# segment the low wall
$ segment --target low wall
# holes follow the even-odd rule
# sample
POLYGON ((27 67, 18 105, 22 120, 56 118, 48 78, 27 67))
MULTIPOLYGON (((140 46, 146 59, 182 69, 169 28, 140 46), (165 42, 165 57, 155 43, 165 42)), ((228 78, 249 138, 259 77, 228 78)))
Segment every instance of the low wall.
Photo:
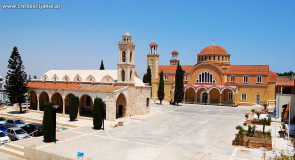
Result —
POLYGON ((24 155, 25 159, 30 160, 73 160, 75 159, 65 157, 42 151, 35 149, 35 147, 33 146, 31 147, 24 147, 24 155))

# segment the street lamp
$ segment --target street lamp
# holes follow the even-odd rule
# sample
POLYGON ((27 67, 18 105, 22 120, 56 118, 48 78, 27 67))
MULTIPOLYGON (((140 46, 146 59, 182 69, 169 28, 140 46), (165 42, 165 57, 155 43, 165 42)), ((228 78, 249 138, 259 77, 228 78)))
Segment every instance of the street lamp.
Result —
POLYGON ((56 109, 60 106, 56 105, 51 106, 54 108, 52 114, 53 123, 54 127, 54 143, 56 143, 56 109))

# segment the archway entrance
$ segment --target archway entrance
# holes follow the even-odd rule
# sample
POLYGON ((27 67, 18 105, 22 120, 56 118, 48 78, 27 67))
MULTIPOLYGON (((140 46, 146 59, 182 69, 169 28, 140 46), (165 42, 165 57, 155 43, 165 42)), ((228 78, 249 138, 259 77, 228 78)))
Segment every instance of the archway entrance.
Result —
POLYGON ((80 115, 83 116, 92 117, 93 102, 91 97, 88 95, 82 95, 84 96, 80 97, 80 103, 79 108, 80 106, 79 110, 80 108, 80 115))
POLYGON ((63 109, 63 101, 62 96, 58 93, 54 93, 51 98, 51 102, 53 102, 57 105, 59 106, 56 110, 57 113, 62 113, 63 109))
POLYGON ((42 92, 39 96, 39 105, 40 109, 39 107, 40 111, 43 111, 44 109, 44 104, 47 102, 49 102, 49 97, 47 93, 46 92, 42 92))
POLYGON ((260 102, 260 95, 257 95, 256 100, 256 104, 258 104, 259 106, 260 102))
POLYGON ((222 104, 226 104, 231 105, 233 104, 233 100, 234 96, 233 91, 230 89, 224 89, 222 92, 222 97, 221 98, 222 104))
POLYGON ((116 118, 124 117, 126 112, 126 105, 127 103, 126 98, 122 92, 118 97, 116 103, 116 118))
POLYGON ((209 91, 210 97, 210 98, 209 102, 212 103, 219 103, 220 99, 220 93, 218 89, 217 88, 213 88, 209 91))
POLYGON ((69 114, 69 109, 71 97, 75 96, 74 95, 70 93, 71 94, 66 95, 65 100, 65 114, 69 114))
POLYGON ((201 94, 201 103, 206 103, 208 99, 208 95, 209 96, 207 92, 208 91, 203 91, 201 94))
POLYGON ((29 109, 37 110, 37 102, 38 104, 37 100, 37 96, 35 92, 33 91, 31 91, 30 94, 30 105, 29 109))
POLYGON ((191 88, 187 88, 185 92, 185 102, 192 103, 195 101, 195 92, 194 88, 190 87, 191 88))

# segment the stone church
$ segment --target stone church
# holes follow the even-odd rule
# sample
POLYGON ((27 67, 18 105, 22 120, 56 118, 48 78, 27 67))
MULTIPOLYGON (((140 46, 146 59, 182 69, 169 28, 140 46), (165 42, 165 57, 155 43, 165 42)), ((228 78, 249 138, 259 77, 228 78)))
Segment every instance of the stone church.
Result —
POLYGON ((28 83, 30 99, 30 108, 39 111, 44 110, 44 103, 51 101, 56 103, 59 107, 57 111, 63 114, 69 114, 69 104, 71 96, 75 96, 79 97, 79 105, 78 116, 91 116, 94 99, 97 97, 102 98, 104 105, 104 113, 107 120, 114 120, 120 117, 127 117, 135 115, 145 114, 149 113, 151 87, 143 83, 141 79, 138 76, 135 70, 135 42, 132 41, 132 36, 127 32, 122 37, 122 41, 119 41, 118 45, 119 49, 117 70, 51 70, 47 72, 38 80, 33 80, 28 83))

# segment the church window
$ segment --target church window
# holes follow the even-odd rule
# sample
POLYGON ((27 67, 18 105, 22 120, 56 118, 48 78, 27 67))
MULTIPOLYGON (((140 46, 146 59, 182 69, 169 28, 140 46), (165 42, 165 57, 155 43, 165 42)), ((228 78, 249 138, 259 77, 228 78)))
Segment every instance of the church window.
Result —
POLYGON ((130 62, 132 62, 132 52, 130 52, 130 62))
POLYGON ((202 72, 201 74, 200 72, 198 79, 197 78, 196 83, 215 83, 216 82, 213 78, 213 74, 209 72, 202 72))
POLYGON ((262 76, 257 76, 257 83, 262 83, 262 76))
POLYGON ((122 62, 126 62, 126 54, 124 50, 122 53, 122 62))
POLYGON ((146 107, 149 107, 149 98, 147 98, 146 105, 146 107))
POLYGON ((167 82, 168 78, 168 74, 165 74, 164 76, 164 80, 166 80, 167 82))
POLYGON ((185 81, 188 81, 188 75, 185 75, 185 81))
POLYGON ((130 82, 132 79, 132 71, 130 71, 130 82))
POLYGON ((248 83, 248 76, 246 74, 243 78, 243 82, 246 83, 248 83))
POLYGON ((232 100, 233 98, 233 94, 234 93, 230 92, 228 94, 228 100, 232 100))
POLYGON ((247 94, 246 93, 242 93, 242 100, 245 101, 247 100, 247 94))
POLYGON ((121 73, 122 81, 125 81, 125 71, 122 69, 121 73))
POLYGON ((230 80, 232 81, 230 82, 235 82, 235 75, 232 75, 230 80))

